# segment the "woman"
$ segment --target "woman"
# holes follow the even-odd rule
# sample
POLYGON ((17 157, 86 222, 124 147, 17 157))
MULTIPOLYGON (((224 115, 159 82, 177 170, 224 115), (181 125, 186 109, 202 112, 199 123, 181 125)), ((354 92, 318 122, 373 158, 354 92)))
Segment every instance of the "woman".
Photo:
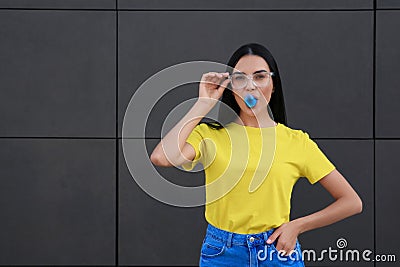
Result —
POLYGON ((271 53, 262 45, 253 43, 241 46, 229 59, 227 73, 208 72, 202 76, 199 88, 199 98, 191 109, 160 142, 151 154, 151 161, 157 166, 181 166, 187 170, 192 169, 197 162, 201 162, 205 168, 206 184, 222 180, 227 184, 215 183, 213 189, 206 187, 206 202, 205 216, 208 223, 206 234, 201 249, 200 266, 304 266, 301 247, 297 238, 300 234, 310 230, 331 224, 362 211, 362 201, 352 187, 323 153, 306 132, 286 126, 286 118, 282 88, 277 65, 271 53), (300 177, 306 177, 311 184, 318 182, 336 199, 327 207, 315 213, 289 221, 290 199, 293 186, 300 177), (222 96, 219 121, 206 122, 203 118, 215 105, 222 96), (228 119, 222 109, 225 105, 230 107, 235 116, 228 119), (273 120, 268 113, 268 104, 272 110, 273 120))

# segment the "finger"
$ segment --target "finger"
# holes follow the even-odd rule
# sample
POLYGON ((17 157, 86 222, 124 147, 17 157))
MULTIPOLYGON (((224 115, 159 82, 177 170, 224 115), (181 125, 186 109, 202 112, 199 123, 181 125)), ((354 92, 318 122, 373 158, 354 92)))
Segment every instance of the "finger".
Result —
POLYGON ((218 74, 212 74, 214 75, 210 75, 209 80, 211 82, 214 84, 218 85, 219 83, 220 77, 219 79, 218 74))
POLYGON ((215 85, 215 83, 211 81, 207 80, 203 80, 205 81, 201 81, 201 84, 208 85, 215 85))
POLYGON ((277 249, 279 255, 281 256, 285 256, 286 255, 286 251, 282 248, 283 249, 277 249))
POLYGON ((229 72, 224 72, 226 73, 219 73, 221 81, 222 80, 227 79, 229 76, 229 72))
POLYGON ((283 249, 286 251, 286 255, 288 256, 294 253, 295 252, 295 248, 297 247, 293 246, 289 246, 291 247, 287 246, 283 249))
POLYGON ((276 246, 275 245, 276 250, 281 251, 283 251, 282 254, 284 251, 284 247, 279 241, 278 239, 276 246))
POLYGON ((284 253, 285 251, 281 249, 282 250, 278 250, 278 252, 279 256, 283 257, 284 255, 284 253))
POLYGON ((271 236, 270 235, 267 241, 268 244, 270 244, 274 242, 275 242, 275 241, 279 236, 281 234, 280 231, 276 230, 275 230, 271 236))
POLYGON ((207 76, 204 80, 204 82, 205 82, 212 85, 219 85, 219 82, 218 77, 217 79, 215 75, 211 75, 207 76))
POLYGON ((229 83, 230 81, 231 80, 228 79, 224 80, 220 86, 221 87, 225 89, 229 83))
POLYGON ((215 78, 211 77, 206 77, 208 78, 205 78, 204 82, 215 84, 216 81, 215 78))
POLYGON ((229 74, 228 72, 224 73, 208 72, 210 73, 203 74, 203 78, 205 79, 214 80, 216 81, 228 76, 229 74))
POLYGON ((289 256, 295 253, 294 249, 289 249, 288 252, 288 256, 289 256))
POLYGON ((204 74, 202 78, 202 81, 205 81, 210 84, 215 85, 220 85, 221 81, 227 78, 229 74, 228 72, 224 73, 209 72, 209 73, 204 74))
POLYGON ((214 77, 216 77, 218 79, 222 79, 224 77, 224 73, 214 73, 214 77))
POLYGON ((290 251, 290 254, 294 253, 296 250, 296 244, 293 246, 292 247, 290 251))
POLYGON ((285 249, 285 254, 283 255, 287 256, 291 255, 293 252, 293 250, 289 248, 285 248, 284 251, 285 249))
POLYGON ((203 74, 201 80, 203 81, 211 79, 215 76, 215 73, 211 72, 210 72, 203 74))
POLYGON ((222 75, 218 74, 215 78, 215 82, 218 86, 219 85, 225 80, 222 75))
POLYGON ((285 252, 285 256, 289 256, 289 255, 292 251, 293 250, 288 247, 286 247, 283 249, 285 252))

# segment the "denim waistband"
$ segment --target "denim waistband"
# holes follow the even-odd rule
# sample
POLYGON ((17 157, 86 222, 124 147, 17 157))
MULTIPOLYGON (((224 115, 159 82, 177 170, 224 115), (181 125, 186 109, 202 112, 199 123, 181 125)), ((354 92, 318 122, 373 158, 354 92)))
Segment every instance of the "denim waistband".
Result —
POLYGON ((275 228, 273 228, 267 231, 258 233, 250 234, 243 234, 226 231, 218 228, 208 223, 206 234, 207 235, 212 237, 227 244, 229 248, 232 244, 239 245, 247 245, 251 243, 254 245, 261 244, 267 244, 266 242, 269 236, 274 232, 275 228))

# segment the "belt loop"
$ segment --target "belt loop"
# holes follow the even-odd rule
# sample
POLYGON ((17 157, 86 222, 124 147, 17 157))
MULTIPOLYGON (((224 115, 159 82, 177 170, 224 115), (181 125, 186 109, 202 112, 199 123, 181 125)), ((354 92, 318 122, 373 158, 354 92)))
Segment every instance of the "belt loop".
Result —
POLYGON ((268 236, 267 232, 263 232, 265 244, 267 244, 268 236))
POLYGON ((233 233, 231 232, 228 233, 227 243, 227 247, 230 248, 231 246, 233 233))

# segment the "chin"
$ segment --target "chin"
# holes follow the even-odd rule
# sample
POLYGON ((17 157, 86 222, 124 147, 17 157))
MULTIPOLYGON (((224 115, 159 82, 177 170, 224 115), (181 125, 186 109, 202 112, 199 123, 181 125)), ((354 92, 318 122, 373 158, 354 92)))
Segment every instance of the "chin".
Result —
POLYGON ((246 115, 254 117, 258 115, 257 114, 261 113, 265 110, 267 110, 267 105, 263 106, 259 105, 256 105, 255 108, 248 108, 246 105, 243 109, 241 106, 242 113, 243 111, 246 115))
POLYGON ((246 105, 243 110, 243 107, 242 109, 242 113, 243 111, 246 115, 250 116, 254 116, 253 117, 257 114, 254 113, 257 113, 257 110, 248 108, 246 105))

